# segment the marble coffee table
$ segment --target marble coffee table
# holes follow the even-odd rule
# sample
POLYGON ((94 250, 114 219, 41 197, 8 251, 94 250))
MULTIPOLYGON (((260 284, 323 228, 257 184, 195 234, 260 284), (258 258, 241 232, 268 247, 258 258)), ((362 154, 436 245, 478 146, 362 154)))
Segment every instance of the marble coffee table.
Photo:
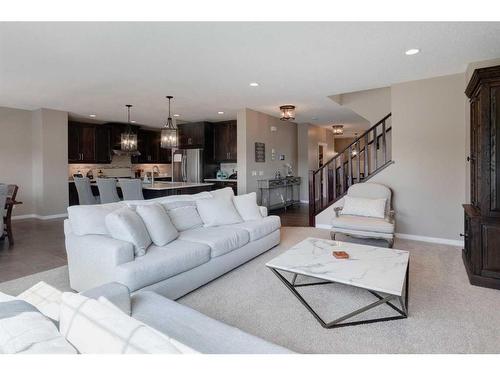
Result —
POLYGON ((272 271, 319 322, 325 328, 332 328, 408 318, 409 263, 409 252, 405 251, 316 238, 307 238, 280 255, 270 261, 265 265, 272 271), (321 285, 335 283, 354 286, 366 290, 377 298, 375 302, 329 322, 325 322, 313 309, 297 290, 302 287, 321 285), (398 313, 397 315, 373 319, 345 322, 346 320, 385 303, 398 313), (296 283, 297 275, 309 276, 321 281, 300 284, 296 283), (346 251, 349 255, 349 259, 337 259, 332 255, 332 251, 346 251), (291 280, 285 277, 284 274, 291 274, 291 280), (398 301, 399 307, 395 304, 390 301, 398 301))

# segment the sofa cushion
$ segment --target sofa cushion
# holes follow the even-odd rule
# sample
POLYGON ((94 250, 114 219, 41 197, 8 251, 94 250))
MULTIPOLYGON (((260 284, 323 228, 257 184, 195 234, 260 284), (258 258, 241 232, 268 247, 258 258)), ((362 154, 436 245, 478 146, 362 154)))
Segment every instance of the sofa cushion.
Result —
POLYGON ((262 215, 258 205, 257 206, 256 192, 250 192, 252 193, 242 195, 234 196, 233 198, 233 202, 237 210, 241 217, 244 221, 257 220, 262 218, 262 215))
POLYGON ((234 196, 234 192, 232 188, 230 187, 225 187, 225 188, 214 190, 213 189, 210 193, 212 197, 217 198, 221 198, 226 199, 231 201, 234 196))
POLYGON ((156 203, 149 205, 139 205, 135 206, 136 211, 143 221, 153 242, 157 246, 163 246, 174 240, 178 237, 178 232, 176 228, 173 224, 169 216, 164 208, 161 204, 156 203))
POLYGON ((222 227, 214 227, 204 228, 206 227, 191 229, 180 233, 179 239, 182 240, 205 244, 209 246, 211 250, 211 256, 212 258, 223 255, 243 246, 249 242, 249 233, 245 230, 228 226, 224 226, 222 227))
POLYGON ((197 209, 200 216, 206 228, 209 227, 232 224, 241 222, 242 220, 233 203, 232 198, 224 196, 219 196, 209 199, 201 199, 196 201, 197 209))
POLYGON ((115 239, 129 242, 134 245, 134 253, 136 257, 139 257, 145 255, 147 249, 152 242, 145 225, 141 218, 135 211, 128 207, 125 206, 115 211, 114 211, 106 216, 105 221, 106 227, 111 236, 115 239))
POLYGON ((161 204, 166 210, 172 222, 178 231, 184 231, 193 228, 199 227, 203 225, 203 222, 197 210, 196 205, 196 201, 169 201, 161 204))
POLYGON ((374 232, 387 233, 394 233, 394 224, 384 219, 372 217, 357 216, 351 215, 342 215, 339 217, 334 217, 332 220, 332 226, 338 228, 353 230, 374 232))
POLYGON ((180 238, 164 246, 160 247, 154 245, 150 246, 145 256, 137 258, 134 261, 123 264, 116 267, 116 281, 125 285, 132 291, 134 291, 144 287, 167 279, 171 277, 196 267, 210 260, 210 247, 202 243, 185 241, 180 238))
POLYGON ((109 203, 111 204, 93 205, 76 205, 68 207, 68 216, 71 223, 72 232, 78 235, 101 234, 105 235, 109 233, 105 224, 105 217, 112 212, 125 206, 123 203, 109 203))
POLYGON ((250 237, 250 241, 255 241, 268 235, 276 230, 280 229, 281 225, 280 216, 271 215, 261 219, 257 220, 246 221, 241 223, 231 225, 225 227, 230 228, 234 228, 243 229, 248 232, 250 237))
POLYGON ((21 353, 24 354, 76 354, 77 352, 69 342, 60 334, 54 322, 44 315, 35 307, 27 302, 5 294, 0 292, 0 353, 9 354, 21 353))
POLYGON ((80 353, 97 354, 134 354, 153 353, 176 354, 181 353, 170 341, 166 336, 149 327, 143 323, 104 303, 78 294, 70 293, 63 293, 62 297, 60 317, 60 331, 67 339, 80 353))
POLYGON ((188 307, 163 297, 153 292, 140 292, 132 296, 132 316, 170 337, 185 344, 201 353, 210 354, 276 354, 293 353, 287 349, 246 333, 238 329, 218 321, 188 307))

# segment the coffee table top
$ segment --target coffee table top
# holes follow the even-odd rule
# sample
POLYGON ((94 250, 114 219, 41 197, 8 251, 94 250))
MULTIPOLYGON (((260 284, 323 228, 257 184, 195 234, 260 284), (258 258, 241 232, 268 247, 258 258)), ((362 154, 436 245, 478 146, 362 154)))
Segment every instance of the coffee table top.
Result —
POLYGON ((358 287, 399 296, 402 296, 402 292, 409 259, 409 252, 407 251, 363 245, 345 242, 328 240, 316 238, 307 238, 265 264, 269 267, 275 269, 358 287), (349 255, 349 259, 337 259, 332 255, 332 251, 346 251, 349 255))

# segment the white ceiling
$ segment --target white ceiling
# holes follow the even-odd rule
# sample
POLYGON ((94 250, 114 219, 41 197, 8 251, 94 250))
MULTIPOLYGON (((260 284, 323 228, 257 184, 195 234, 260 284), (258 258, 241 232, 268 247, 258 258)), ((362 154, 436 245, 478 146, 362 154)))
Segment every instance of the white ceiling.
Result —
POLYGON ((165 95, 174 95, 173 108, 186 121, 234 119, 239 109, 246 107, 277 116, 279 105, 292 104, 297 106, 297 122, 308 122, 320 125, 343 123, 361 127, 367 126, 365 120, 329 99, 328 95, 386 86, 398 82, 463 72, 469 62, 500 57, 500 23, 207 23, 0 23, 0 106, 33 109, 43 107, 67 111, 76 116, 97 115, 97 119, 111 121, 125 121, 124 104, 134 104, 132 116, 139 123, 160 127, 167 114, 165 95), (413 47, 421 49, 421 54, 407 57, 403 51, 413 47), (259 82, 259 88, 249 87, 249 82, 259 82), (218 115, 216 111, 225 111, 224 115, 218 115))

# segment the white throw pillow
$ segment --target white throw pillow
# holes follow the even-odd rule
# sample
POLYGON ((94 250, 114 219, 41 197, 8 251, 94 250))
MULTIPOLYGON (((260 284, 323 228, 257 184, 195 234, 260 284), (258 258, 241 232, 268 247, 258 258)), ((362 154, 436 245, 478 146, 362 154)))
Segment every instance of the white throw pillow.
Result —
POLYGON ((157 246, 164 246, 177 238, 179 234, 177 230, 163 206, 158 203, 148 205, 140 205, 136 206, 136 211, 143 221, 153 242, 157 246))
POLYGON ((225 188, 214 190, 210 192, 211 196, 215 198, 225 198, 229 200, 231 200, 234 196, 234 192, 232 188, 230 187, 225 187, 225 188))
POLYGON ((202 226, 203 222, 197 210, 195 201, 170 201, 165 203, 161 203, 166 210, 172 222, 178 231, 183 231, 194 228, 202 226))
POLYGON ((233 197, 233 201, 234 205, 242 219, 245 221, 255 220, 262 219, 262 215, 259 207, 257 204, 256 194, 257 193, 253 192, 248 194, 235 196, 233 197))
POLYGON ((22 354, 77 354, 76 350, 59 332, 56 326, 49 318, 45 316, 32 305, 25 301, 7 295, 0 292, 0 353, 9 354, 21 353, 22 354))
POLYGON ((68 207, 68 215, 73 233, 80 235, 100 234, 105 235, 109 234, 105 224, 105 217, 112 212, 124 206, 124 203, 109 203, 111 204, 95 205, 77 205, 68 207))
POLYGON ((235 207, 230 196, 220 196, 215 198, 197 200, 196 205, 200 216, 205 226, 208 227, 233 224, 243 222, 235 207))
POLYGON ((143 323, 125 314, 117 309, 93 299, 75 293, 63 293, 61 306, 59 331, 80 353, 95 354, 143 354, 152 353, 175 354, 182 353, 170 341, 168 337, 159 333, 143 323))
POLYGON ((344 203, 343 208, 341 212, 342 215, 351 215, 360 216, 381 218, 385 218, 385 208, 387 199, 384 198, 380 199, 371 199, 367 198, 351 197, 347 195, 344 198, 344 203))
POLYGON ((132 209, 128 207, 124 207, 107 215, 105 219, 106 226, 108 231, 113 238, 132 243, 134 246, 134 253, 136 257, 145 255, 147 249, 152 243, 151 239, 145 225, 140 216, 132 209))
POLYGON ((17 298, 25 301, 34 306, 44 315, 55 321, 59 321, 59 314, 62 292, 50 285, 42 281, 41 281, 25 291, 19 294, 17 298))

